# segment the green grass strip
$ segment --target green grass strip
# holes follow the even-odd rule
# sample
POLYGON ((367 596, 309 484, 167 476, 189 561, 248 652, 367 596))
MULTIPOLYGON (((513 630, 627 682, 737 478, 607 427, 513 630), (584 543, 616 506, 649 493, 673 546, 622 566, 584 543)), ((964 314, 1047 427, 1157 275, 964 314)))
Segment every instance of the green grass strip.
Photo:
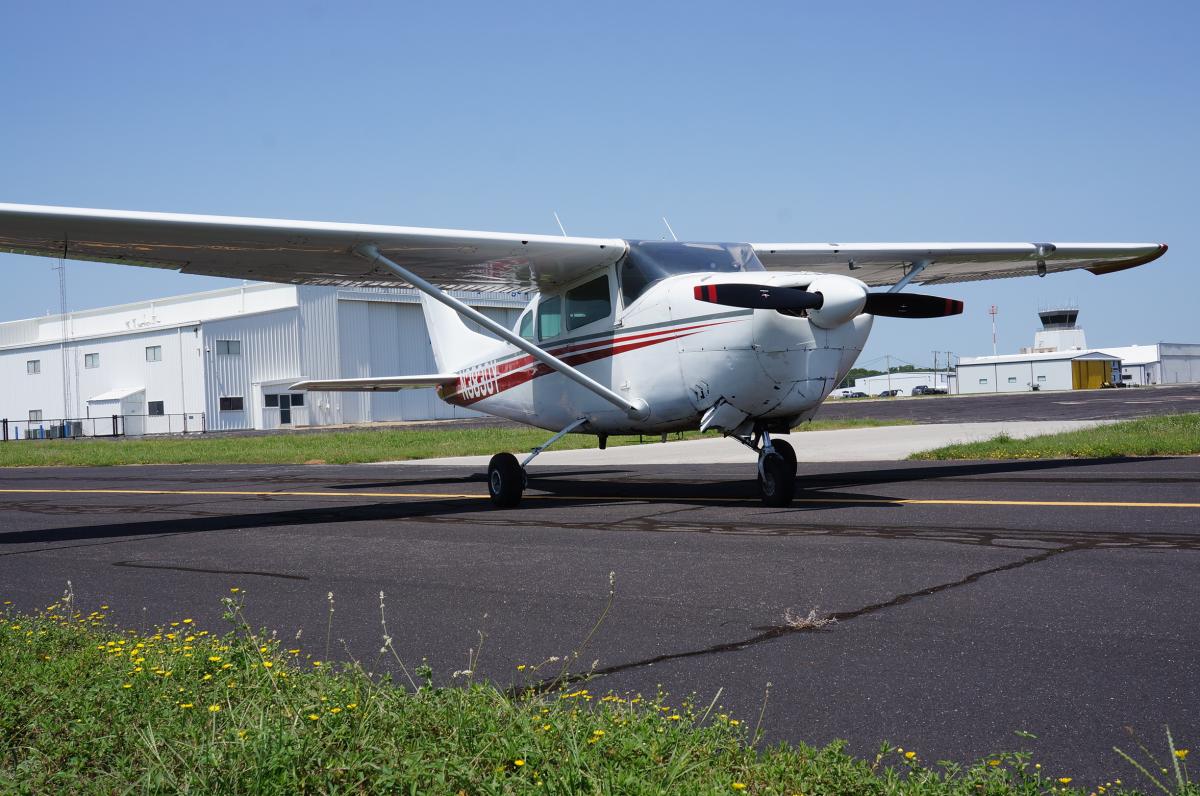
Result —
MULTIPOLYGON (((342 464, 474 455, 489 455, 499 451, 526 452, 546 441, 551 433, 537 428, 516 427, 464 428, 448 425, 428 427, 293 433, 288 431, 256 436, 208 436, 59 440, 23 440, 0 443, 0 466, 106 466, 140 464, 342 464)), ((912 421, 860 420, 809 422, 796 431, 823 430, 905 424, 912 421)), ((554 444, 554 450, 597 448, 596 436, 571 434, 554 444)), ((610 437, 608 445, 616 446, 657 442, 659 435, 610 437)), ((700 438, 699 431, 668 435, 673 440, 700 438)))
MULTIPOLYGON (((226 599, 227 618, 239 629, 217 637, 184 618, 141 632, 121 632, 106 625, 106 605, 86 614, 64 599, 33 616, 4 609, 0 619, 0 792, 37 794, 188 793, 255 794, 337 793, 528 794, 1011 794, 1086 793, 1063 772, 1044 772, 1025 754, 997 754, 970 766, 927 761, 917 752, 884 745, 871 760, 850 756, 839 742, 820 749, 798 744, 755 749, 749 725, 706 700, 595 693, 587 682, 510 694, 463 671, 448 679, 457 685, 437 687, 429 668, 404 669, 397 654, 392 663, 406 673, 397 680, 369 676, 360 665, 315 660, 268 635, 252 633, 244 620, 240 593, 226 599)), ((549 661, 513 673, 532 682, 556 675, 561 664, 549 661)))
POLYGON ((1080 430, 1020 439, 1004 435, 983 442, 956 444, 910 455, 913 460, 987 459, 1096 458, 1131 456, 1200 455, 1200 414, 1193 413, 1142 418, 1080 430))

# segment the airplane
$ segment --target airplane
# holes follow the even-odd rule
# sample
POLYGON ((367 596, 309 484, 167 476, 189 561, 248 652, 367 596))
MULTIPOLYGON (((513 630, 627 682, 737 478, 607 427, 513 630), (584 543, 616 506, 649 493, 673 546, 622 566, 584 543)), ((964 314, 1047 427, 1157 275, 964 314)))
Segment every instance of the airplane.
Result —
POLYGON ((860 355, 876 316, 919 319, 961 314, 963 303, 950 298, 901 292, 911 284, 939 285, 1085 269, 1098 276, 1147 264, 1167 252, 1165 243, 724 243, 533 235, 393 226, 0 204, 0 252, 173 269, 184 273, 293 284, 414 287, 419 293, 439 373, 298 381, 293 390, 368 391, 434 387, 441 400, 555 432, 520 462, 510 451, 493 455, 486 475, 491 502, 498 507, 517 506, 527 485, 526 466, 567 433, 595 435, 602 450, 609 435, 716 429, 754 452, 762 502, 783 507, 793 500, 797 469, 794 448, 776 437, 810 419, 860 355), (453 288, 537 291, 510 330, 446 292, 453 288), (465 318, 491 332, 495 338, 470 329, 465 318))

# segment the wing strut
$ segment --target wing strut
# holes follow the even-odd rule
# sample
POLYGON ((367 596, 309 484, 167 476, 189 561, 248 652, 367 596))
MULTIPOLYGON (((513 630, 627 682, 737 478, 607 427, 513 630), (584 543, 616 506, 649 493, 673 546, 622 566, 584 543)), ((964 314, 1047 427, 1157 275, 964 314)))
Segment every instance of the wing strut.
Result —
POLYGON ((895 284, 890 287, 886 292, 891 293, 899 292, 902 290, 930 264, 930 260, 918 260, 913 262, 906 274, 895 284))
POLYGON ((631 401, 608 388, 532 343, 517 335, 471 307, 441 290, 434 285, 384 256, 375 244, 362 244, 354 248, 355 254, 370 261, 381 264, 425 294, 451 308, 463 316, 469 318, 536 359, 621 409, 632 419, 643 419, 649 416, 649 406, 644 400, 636 398, 631 401))

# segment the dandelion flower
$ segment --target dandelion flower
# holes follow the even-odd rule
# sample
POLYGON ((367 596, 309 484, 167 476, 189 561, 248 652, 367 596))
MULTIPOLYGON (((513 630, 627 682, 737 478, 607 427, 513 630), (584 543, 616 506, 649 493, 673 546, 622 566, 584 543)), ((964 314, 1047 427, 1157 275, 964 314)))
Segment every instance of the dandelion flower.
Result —
POLYGON ((322 666, 322 662, 318 660, 317 661, 313 661, 312 664, 314 667, 318 667, 322 666))
POLYGON ((1062 784, 1068 784, 1072 781, 1072 777, 1061 777, 1057 780, 1062 784))
POLYGON ((126 683, 121 686, 125 689, 129 689, 133 687, 131 683, 126 683))
POLYGON ((1181 760, 1185 759, 1190 751, 1187 749, 1179 749, 1174 752, 1176 757, 1181 760))
POLYGON ((179 703, 179 707, 182 709, 190 709, 194 707, 193 703, 179 703))
POLYGON ((988 765, 993 766, 999 766, 1001 762, 1001 761, 997 759, 993 759, 988 761, 988 765))
POLYGON ((185 618, 183 621, 184 624, 191 624, 193 623, 193 619, 189 618, 185 618))
POLYGON ((212 655, 214 656, 209 656, 208 659, 211 662, 217 662, 221 661, 221 656, 217 655, 212 655))
POLYGON ((527 668, 525 664, 520 664, 516 666, 517 671, 523 671, 527 668))
POLYGON ((595 729, 592 734, 595 736, 599 737, 605 735, 605 731, 601 729, 595 729))
POLYGON ((347 703, 346 708, 350 710, 354 710, 358 707, 357 703, 347 703))
POLYGON ((311 713, 307 715, 309 719, 315 721, 319 720, 320 716, 319 715, 314 713, 311 713))
POLYGON ((330 708, 330 713, 335 714, 342 712, 342 708, 338 707, 332 707, 334 708, 330 708))
POLYGON ((208 706, 208 711, 212 713, 220 712, 221 708, 220 704, 213 704, 208 706))
POLYGON ((731 786, 733 790, 739 790, 737 791, 745 790, 747 786, 741 782, 733 782, 731 786))
POLYGON ((274 666, 273 662, 269 661, 265 661, 261 664, 265 668, 270 668, 274 666))
POLYGON ((240 588, 236 587, 231 587, 230 590, 231 593, 236 593, 240 592, 240 588))
POLYGON ((513 761, 515 766, 519 767, 524 766, 526 761, 523 759, 516 759, 513 761))
POLYGON ((916 753, 913 751, 909 751, 905 753, 905 757, 910 760, 916 757, 916 753))

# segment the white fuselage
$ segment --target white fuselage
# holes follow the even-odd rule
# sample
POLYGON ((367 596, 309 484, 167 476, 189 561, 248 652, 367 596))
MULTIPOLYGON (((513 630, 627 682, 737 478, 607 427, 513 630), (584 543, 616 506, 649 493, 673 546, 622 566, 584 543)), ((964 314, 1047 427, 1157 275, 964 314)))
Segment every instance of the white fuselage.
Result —
MULTIPOLYGON (((537 344, 620 395, 647 402, 650 416, 636 421, 610 403, 510 345, 499 341, 457 372, 459 381, 438 390, 443 400, 550 430, 560 430, 581 417, 588 420, 577 432, 599 434, 656 433, 697 428, 706 411, 721 402, 732 407, 725 413, 767 431, 784 431, 809 418, 856 361, 869 334, 874 316, 861 314, 826 330, 806 318, 770 310, 756 310, 719 306, 694 299, 694 286, 728 281, 779 286, 805 286, 817 276, 809 273, 762 272, 679 274, 654 283, 626 307, 614 288, 612 316, 537 344)), ((534 297, 528 313, 545 297, 534 297)))

